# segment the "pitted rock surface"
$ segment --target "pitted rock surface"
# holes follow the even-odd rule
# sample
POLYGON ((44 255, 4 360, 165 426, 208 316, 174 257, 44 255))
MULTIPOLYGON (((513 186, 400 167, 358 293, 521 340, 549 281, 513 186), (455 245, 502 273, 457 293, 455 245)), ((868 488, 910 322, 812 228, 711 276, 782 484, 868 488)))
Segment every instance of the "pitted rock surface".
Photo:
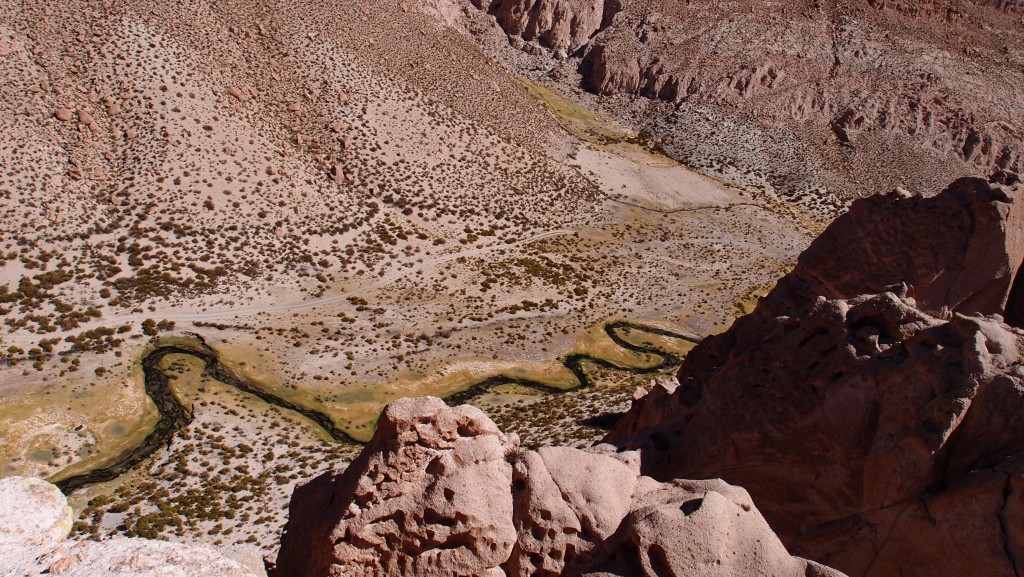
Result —
POLYGON ((537 451, 520 451, 516 437, 505 437, 483 413, 471 406, 448 407, 438 398, 394 400, 382 413, 375 436, 359 458, 342 473, 327 473, 295 491, 275 574, 282 576, 370 575, 503 576, 604 575, 839 576, 835 571, 790 555, 743 490, 719 480, 662 483, 639 474, 640 454, 618 453, 608 444, 589 451, 548 446, 537 451))
POLYGON ((859 201, 800 256, 797 267, 749 314, 724 333, 707 339, 689 354, 678 374, 679 387, 658 386, 637 401, 606 439, 624 449, 643 451, 642 473, 661 479, 717 477, 748 489, 781 539, 795 552, 855 575, 1018 575, 1024 568, 1024 558, 1017 553, 1023 509, 1019 493, 1024 422, 1019 416, 1024 404, 1023 332, 1002 322, 1017 306, 1016 277, 1022 256, 1019 189, 963 178, 932 199, 897 193, 859 201), (947 559, 949 551, 969 551, 954 562, 947 559))
POLYGON ((519 445, 516 437, 507 437, 477 409, 467 406, 451 409, 437 398, 418 401, 403 399, 389 404, 381 415, 375 435, 361 455, 342 474, 327 473, 295 491, 277 563, 279 575, 324 575, 340 573, 351 575, 478 575, 505 562, 515 542, 510 486, 512 467, 506 458, 519 445))

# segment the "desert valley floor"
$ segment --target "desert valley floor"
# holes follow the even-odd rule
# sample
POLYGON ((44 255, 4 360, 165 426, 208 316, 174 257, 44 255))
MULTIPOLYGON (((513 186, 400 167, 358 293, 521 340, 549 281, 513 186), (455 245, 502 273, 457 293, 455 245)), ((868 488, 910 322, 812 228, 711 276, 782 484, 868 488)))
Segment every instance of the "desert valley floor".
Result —
MULTIPOLYGON (((797 255, 860 193, 848 184, 902 184, 864 171, 864 152, 822 135, 833 155, 850 155, 844 173, 797 161, 807 143, 785 140, 786 125, 752 130, 757 113, 727 123, 707 110, 620 94, 596 96, 566 71, 579 56, 525 51, 470 2, 387 2, 379 11, 349 2, 121 2, 77 0, 69 3, 31 2, 0 14, 0 393, 0 475, 40 476, 59 483, 116 464, 149 439, 151 448, 124 473, 83 483, 71 494, 79 537, 121 534, 274 548, 294 485, 357 454, 385 404, 399 397, 431 395, 474 403, 526 445, 589 446, 652 378, 668 376, 697 340, 725 329, 794 265, 797 255), (162 375, 181 406, 171 435, 150 437, 166 424, 147 390, 148 373, 162 375), (745 150, 766 150, 780 161, 770 168, 745 150), (218 378, 204 359, 215 358, 228 377, 218 378), (657 113, 660 125, 644 126, 637 119, 657 113), (179 346, 146 368, 146 357, 179 346), (689 135, 684 152, 672 135, 689 135)), ((977 159, 946 160, 933 146, 907 175, 912 184, 944 180, 977 159)), ((898 134, 894 150, 909 146, 898 134)))

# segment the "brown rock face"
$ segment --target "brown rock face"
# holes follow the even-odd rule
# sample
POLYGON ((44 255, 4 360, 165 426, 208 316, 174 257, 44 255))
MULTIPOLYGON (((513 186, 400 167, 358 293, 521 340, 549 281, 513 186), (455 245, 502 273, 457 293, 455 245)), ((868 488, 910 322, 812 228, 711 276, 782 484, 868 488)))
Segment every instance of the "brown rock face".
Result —
POLYGON ((492 0, 473 0, 474 5, 478 8, 487 10, 494 15, 498 23, 506 33, 520 37, 527 41, 536 41, 548 48, 565 54, 574 52, 585 44, 608 23, 621 6, 619 0, 492 0))
POLYGON ((850 2, 793 1, 781 7, 757 0, 733 2, 638 0, 627 3, 615 22, 593 37, 580 68, 584 83, 599 95, 632 94, 657 99, 723 109, 755 117, 764 127, 783 122, 820 145, 823 130, 808 130, 812 125, 833 132, 841 144, 873 148, 878 134, 915 142, 919 146, 971 163, 985 173, 995 169, 1022 170, 1024 147, 1021 110, 1009 111, 1002 103, 1021 100, 1021 34, 1023 30, 1020 3, 962 2, 954 6, 929 0, 850 2))
POLYGON ((659 387, 638 401, 607 439, 621 447, 643 449, 643 473, 659 479, 719 477, 749 490, 782 540, 794 551, 854 575, 1019 575, 1024 568, 1020 547, 1024 502, 1020 497, 1024 435, 1024 378, 1022 333, 1001 322, 1000 315, 1019 306, 1013 280, 1021 262, 1019 189, 965 178, 931 199, 895 194, 860 200, 801 255, 797 266, 755 310, 721 335, 709 338, 689 354, 678 375, 679 387, 659 387))
POLYGON ((519 452, 516 437, 505 437, 481 411, 468 406, 450 408, 437 398, 395 400, 384 410, 375 436, 361 456, 342 475, 327 474, 296 490, 277 565, 278 576, 374 575, 501 576, 608 575, 700 575, 745 576, 750 575, 842 577, 839 573, 788 554, 744 491, 718 480, 662 483, 640 475, 637 453, 614 453, 608 445, 589 452, 564 447, 519 452))
POLYGON ((906 283, 919 308, 926 311, 948 310, 968 315, 999 315, 1018 317, 1024 304, 1013 287, 1024 256, 1024 198, 1016 199, 1019 191, 976 178, 964 178, 954 182, 937 196, 926 198, 898 191, 861 200, 851 206, 849 213, 839 218, 800 256, 797 269, 781 281, 780 298, 786 293, 802 302, 812 302, 814 298, 839 299, 881 292, 892 285, 906 283))
POLYGON ((376 433, 361 455, 340 475, 327 474, 296 490, 277 563, 279 576, 350 575, 480 575, 506 561, 516 540, 512 519, 512 497, 508 489, 513 468, 505 458, 518 444, 517 438, 508 438, 476 408, 465 406, 450 410, 439 398, 420 403, 397 401, 388 405, 380 417, 376 433))

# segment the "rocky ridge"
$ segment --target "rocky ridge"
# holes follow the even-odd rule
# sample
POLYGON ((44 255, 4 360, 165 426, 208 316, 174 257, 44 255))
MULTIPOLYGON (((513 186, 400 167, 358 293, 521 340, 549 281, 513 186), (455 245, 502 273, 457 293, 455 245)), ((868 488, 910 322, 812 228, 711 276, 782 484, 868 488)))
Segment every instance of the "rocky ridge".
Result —
POLYGON ((717 477, 747 488, 783 541, 795 552, 855 575, 1018 575, 1024 568, 1023 425, 1018 417, 1024 398, 1024 333, 1014 326, 1020 322, 1021 192, 1013 176, 1001 174, 992 182, 963 178, 930 199, 900 191, 858 201, 802 254, 795 269, 748 315, 723 334, 707 339, 688 356, 678 374, 678 385, 659 386, 640 399, 605 440, 625 449, 642 450, 642 472, 658 479, 717 477))
MULTIPOLYGON (((578 84, 597 95, 638 97, 671 103, 671 107, 642 106, 633 99, 615 99, 607 106, 629 117, 631 110, 643 110, 637 120, 675 155, 690 156, 698 152, 686 125, 721 116, 718 129, 737 119, 748 128, 743 134, 769 142, 780 131, 807 148, 795 153, 823 161, 825 183, 851 192, 889 187, 917 177, 913 164, 941 164, 943 178, 973 170, 985 175, 996 169, 1021 171, 1024 148, 1024 117, 1011 103, 1022 101, 1024 61, 1020 40, 1024 25, 1019 2, 946 3, 923 0, 895 3, 879 1, 846 3, 808 0, 780 5, 754 0, 727 3, 636 0, 605 8, 605 22, 595 27, 596 17, 589 18, 592 39, 573 38, 578 49, 548 77, 561 78, 569 89, 578 84), (877 166, 878 155, 893 159, 899 167, 877 166), (825 177, 832 170, 843 176, 825 177)), ((520 22, 534 14, 550 31, 567 27, 557 15, 574 22, 597 9, 555 10, 556 2, 518 2, 492 3, 497 23, 518 44, 538 37, 520 22), (503 18, 494 4, 512 8, 518 19, 503 18)), ((730 158, 729 143, 743 138, 733 133, 720 153, 730 158)), ((544 38, 523 48, 537 54, 534 44, 551 47, 544 38)), ((566 58, 565 51, 553 50, 553 56, 566 58)), ((804 173, 816 163, 808 159, 804 173)), ((765 169, 755 160, 752 170, 765 169)))
POLYGON ((451 408, 438 398, 394 400, 382 414, 373 441, 345 471, 324 474, 295 491, 275 574, 299 577, 318 575, 485 575, 684 575, 713 573, 717 575, 838 576, 838 572, 787 554, 744 490, 717 480, 659 482, 639 474, 639 455, 602 446, 589 451, 553 446, 530 452, 518 448, 518 437, 504 435, 480 410, 467 405, 451 408))
POLYGON ((508 34, 519 37, 528 42, 535 42, 563 57, 575 52, 589 42, 593 36, 610 24, 612 18, 622 7, 620 0, 472 0, 474 6, 493 14, 497 22, 508 34))

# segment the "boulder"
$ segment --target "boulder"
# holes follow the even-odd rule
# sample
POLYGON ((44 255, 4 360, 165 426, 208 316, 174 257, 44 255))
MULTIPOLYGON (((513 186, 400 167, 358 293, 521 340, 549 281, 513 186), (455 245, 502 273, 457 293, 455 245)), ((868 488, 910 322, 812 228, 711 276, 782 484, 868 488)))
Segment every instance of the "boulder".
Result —
POLYGON ((718 479, 701 481, 677 480, 671 483, 657 483, 647 477, 640 477, 645 481, 619 531, 604 543, 584 575, 664 575, 679 576, 704 575, 744 577, 754 575, 817 577, 842 577, 841 573, 830 568, 789 555, 755 507, 746 491, 718 479))
POLYGON ((506 437, 480 410, 467 406, 451 409, 438 398, 404 399, 390 403, 380 416, 375 435, 359 457, 342 473, 327 473, 295 491, 277 562, 278 574, 296 577, 333 574, 362 575, 479 575, 502 564, 510 555, 516 535, 512 522, 511 467, 506 458, 518 445, 517 437, 506 437))
POLYGON ((789 554, 744 491, 719 480, 659 482, 639 474, 640 454, 618 453, 608 445, 588 450, 548 447, 535 451, 519 450, 517 437, 503 435, 481 411, 469 406, 449 407, 437 398, 401 399, 388 405, 381 415, 375 435, 362 454, 342 473, 327 473, 295 489, 274 575, 287 576, 365 575, 508 576, 604 575, 841 576, 838 572, 789 554))
POLYGON ((222 577, 256 577, 264 573, 255 571, 227 558, 209 546, 198 544, 185 544, 133 538, 114 538, 99 542, 81 542, 67 541, 48 549, 0 546, 0 554, 4 560, 0 570, 0 575, 10 577, 43 573, 68 577, 94 577, 98 575, 113 577, 197 577, 211 575, 222 577))
MULTIPOLYGON (((173 543, 141 539, 116 538, 97 542, 83 542, 65 541, 72 527, 73 513, 64 496, 56 486, 39 479, 12 477, 0 479, 0 577, 48 574, 70 577, 92 577, 98 575, 117 577, 196 577, 207 575, 230 577, 258 577, 266 574, 261 568, 247 568, 206 545, 173 543)), ((251 554, 236 550, 233 555, 251 557, 251 554)))
POLYGON ((91 113, 83 109, 79 109, 77 113, 78 122, 82 124, 87 126, 91 126, 95 124, 95 120, 91 113))
POLYGON ((67 538, 73 523, 73 513, 61 491, 55 486, 39 479, 20 477, 9 477, 0 480, 0 544, 5 545, 18 544, 30 546, 40 546, 55 545, 67 538))

